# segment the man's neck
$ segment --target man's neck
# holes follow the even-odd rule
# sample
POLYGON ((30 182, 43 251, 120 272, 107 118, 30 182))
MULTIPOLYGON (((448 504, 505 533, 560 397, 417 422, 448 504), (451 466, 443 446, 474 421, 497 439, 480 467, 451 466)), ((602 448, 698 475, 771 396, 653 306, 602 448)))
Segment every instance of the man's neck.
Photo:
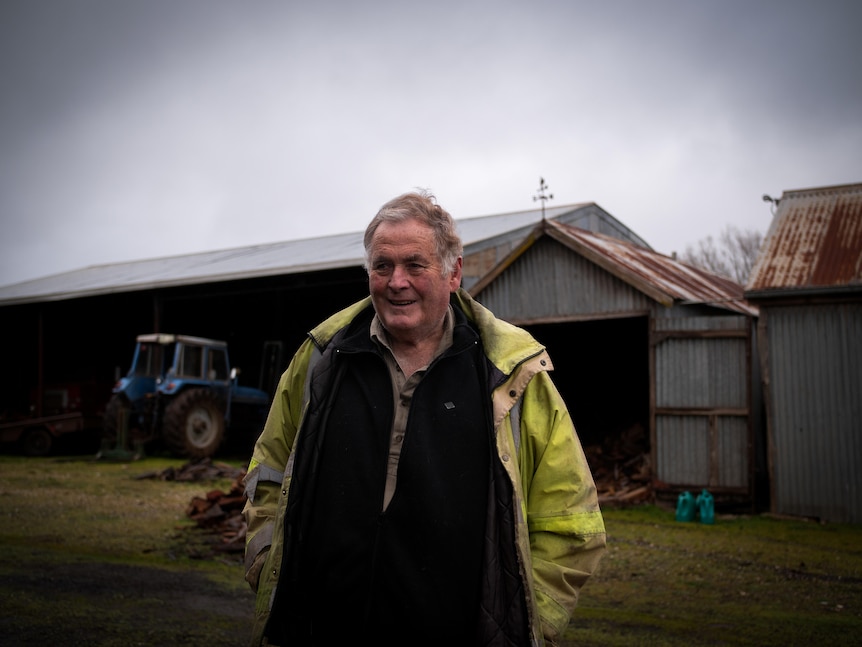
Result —
POLYGON ((442 336, 442 332, 433 338, 425 338, 414 342, 393 340, 390 336, 390 348, 403 373, 407 377, 431 363, 437 352, 442 336))
POLYGON ((405 376, 408 377, 418 370, 428 366, 435 357, 445 349, 441 347, 444 338, 448 339, 447 348, 451 343, 451 308, 445 316, 435 334, 415 339, 396 337, 385 330, 380 320, 375 317, 376 323, 372 325, 372 335, 377 334, 384 345, 388 347, 405 376))

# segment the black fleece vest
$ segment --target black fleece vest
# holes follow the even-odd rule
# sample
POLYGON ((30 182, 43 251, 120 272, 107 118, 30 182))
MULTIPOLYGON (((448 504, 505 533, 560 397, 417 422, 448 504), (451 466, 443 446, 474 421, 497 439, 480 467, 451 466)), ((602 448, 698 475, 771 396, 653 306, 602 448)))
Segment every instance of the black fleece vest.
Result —
POLYGON ((305 503, 313 503, 301 532, 295 585, 299 594, 287 609, 286 631, 297 644, 348 644, 362 637, 376 644, 422 644, 455 645, 473 641, 479 616, 491 450, 490 406, 483 353, 477 333, 462 322, 455 327, 453 346, 432 364, 414 392, 393 500, 384 513, 382 507, 393 406, 405 406, 393 400, 389 374, 379 350, 368 337, 368 325, 360 319, 335 353, 330 394, 322 402, 325 421, 315 442, 317 454, 313 492, 305 503))
MULTIPOLYGON (((443 596, 454 595, 439 607, 415 588, 424 580, 405 577, 397 571, 406 563, 397 550, 388 562, 387 573, 399 575, 405 591, 404 601, 413 600, 409 614, 400 608, 379 605, 380 599, 369 597, 378 588, 358 588, 361 566, 352 559, 333 558, 329 566, 319 558, 315 542, 348 533, 335 514, 324 514, 316 505, 318 488, 331 489, 323 498, 332 496, 331 487, 321 477, 324 449, 339 442, 328 438, 329 420, 342 396, 339 385, 348 374, 340 356, 345 352, 371 362, 377 350, 367 335, 373 311, 370 307, 335 337, 324 350, 310 380, 310 403, 297 446, 284 527, 284 558, 266 632, 270 644, 285 646, 372 643, 379 645, 471 645, 489 647, 518 647, 531 644, 524 582, 515 547, 516 504, 508 476, 493 447, 489 393, 505 379, 483 356, 476 331, 469 327, 465 316, 453 299, 456 318, 454 347, 446 360, 458 357, 462 363, 429 374, 438 386, 429 388, 414 405, 433 407, 439 401, 460 426, 467 427, 465 414, 478 421, 480 408, 486 417, 477 428, 485 431, 491 457, 486 474, 484 522, 473 512, 466 513, 460 541, 472 552, 477 527, 484 526, 477 610, 472 608, 473 584, 464 585, 473 563, 451 576, 433 574, 436 588, 422 587, 426 591, 443 590, 443 596), (463 389, 478 384, 482 397, 469 399, 471 406, 463 408, 463 389), (475 626, 456 636, 452 634, 476 611, 475 626), (311 575, 324 573, 325 582, 319 584, 311 575), (439 389, 453 389, 458 393, 451 397, 439 389), (459 612, 447 615, 446 604, 459 612), (346 572, 342 584, 339 568, 346 572), (416 599, 423 607, 416 612, 416 599)), ((386 421, 385 430, 371 434, 370 446, 387 447, 392 401, 390 386, 383 393, 378 364, 370 363, 373 371, 366 374, 353 364, 353 390, 370 388, 361 416, 358 409, 339 407, 343 430, 364 420, 386 421)), ((479 477, 484 469, 478 462, 460 475, 451 461, 445 470, 436 475, 444 479, 479 477)), ((373 507, 374 516, 382 506, 383 474, 377 482, 369 476, 373 507)), ((419 483, 405 485, 402 465, 396 498, 406 502, 419 483)), ((338 540, 348 553, 358 550, 377 556, 378 543, 353 548, 350 539, 338 540)), ((355 518, 364 517, 368 531, 373 508, 356 511, 342 502, 342 511, 355 518)), ((467 492, 478 493, 483 488, 462 483, 453 488, 460 499, 467 492)), ((428 512, 432 511, 446 499, 444 482, 438 493, 428 512)), ((341 479, 344 495, 360 486, 353 480, 341 479)), ((424 556, 425 564, 446 559, 440 552, 424 556)), ((393 594, 393 579, 384 579, 382 591, 393 594)), ((419 462, 424 452, 416 449, 409 460, 419 462)), ((443 510, 449 520, 459 512, 443 510)), ((369 570, 381 572, 376 561, 369 570)), ((333 556, 335 548, 330 545, 325 548, 333 556)), ((463 505, 477 507, 476 501, 463 505)), ((396 504, 394 498, 387 515, 396 504)))

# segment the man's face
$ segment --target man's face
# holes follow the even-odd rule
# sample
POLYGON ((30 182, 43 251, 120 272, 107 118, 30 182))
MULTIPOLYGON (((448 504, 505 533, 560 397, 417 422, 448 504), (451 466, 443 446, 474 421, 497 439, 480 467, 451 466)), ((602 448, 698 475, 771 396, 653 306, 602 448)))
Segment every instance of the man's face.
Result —
POLYGON ((414 343, 440 332, 451 294, 459 287, 461 279, 461 258, 451 273, 443 276, 441 263, 437 256, 432 229, 416 220, 411 219, 398 223, 382 222, 372 238, 369 271, 370 292, 375 310, 387 331, 396 341, 414 343))

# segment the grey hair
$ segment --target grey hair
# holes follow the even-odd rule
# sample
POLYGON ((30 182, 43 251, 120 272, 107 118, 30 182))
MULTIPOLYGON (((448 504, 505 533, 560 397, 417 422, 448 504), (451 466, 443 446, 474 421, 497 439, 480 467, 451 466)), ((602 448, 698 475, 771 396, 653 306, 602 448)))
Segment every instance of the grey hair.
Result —
POLYGON ((368 272, 370 265, 371 244, 378 226, 383 222, 398 223, 413 219, 433 229, 436 248, 436 252, 444 274, 450 274, 455 268, 458 258, 463 255, 463 245, 456 228, 455 221, 448 212, 438 205, 434 196, 425 190, 402 194, 383 205, 369 224, 364 234, 365 268, 368 272))

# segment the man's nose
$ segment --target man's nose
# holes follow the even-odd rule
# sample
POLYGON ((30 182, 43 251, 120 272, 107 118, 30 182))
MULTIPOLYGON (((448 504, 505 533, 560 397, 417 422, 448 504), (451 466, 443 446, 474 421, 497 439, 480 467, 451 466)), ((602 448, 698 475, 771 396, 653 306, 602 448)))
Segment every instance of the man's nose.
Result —
POLYGON ((406 268, 402 265, 396 264, 393 268, 389 281, 390 287, 403 287, 408 285, 407 274, 406 268))

